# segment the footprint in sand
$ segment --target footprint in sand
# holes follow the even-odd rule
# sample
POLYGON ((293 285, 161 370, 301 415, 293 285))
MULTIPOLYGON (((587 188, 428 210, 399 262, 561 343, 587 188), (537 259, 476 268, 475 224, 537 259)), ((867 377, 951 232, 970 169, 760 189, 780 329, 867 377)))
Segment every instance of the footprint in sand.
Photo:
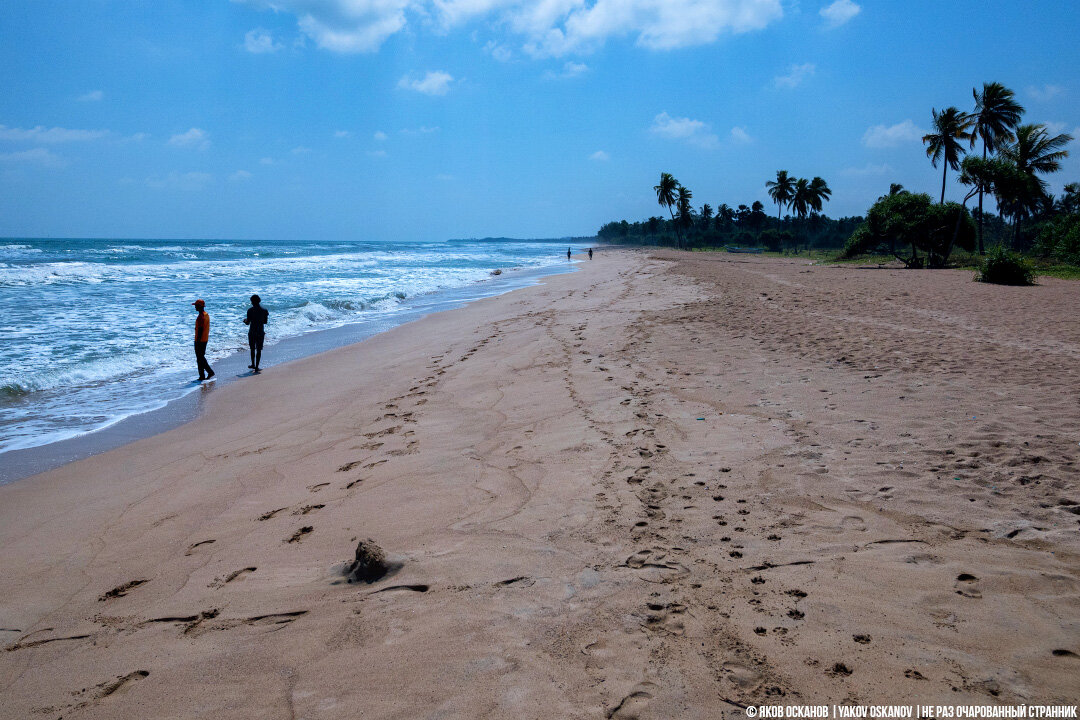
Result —
POLYGON ((859 516, 851 515, 843 518, 841 522, 841 528, 845 530, 864 531, 866 530, 866 524, 864 519, 859 516))
POLYGON ((658 686, 649 682, 643 682, 635 686, 629 694, 622 698, 618 704, 606 711, 606 717, 613 720, 632 720, 639 718, 659 690, 658 686))
POLYGON ((741 690, 748 691, 755 689, 761 684, 763 677, 761 673, 749 665, 732 661, 724 663, 722 667, 725 678, 741 690))
POLYGON ((307 535, 313 532, 313 526, 304 526, 297 530, 286 542, 289 543, 297 543, 307 535))
POLYGON ((666 603, 651 602, 647 605, 648 611, 642 626, 648 631, 673 636, 682 636, 685 632, 685 626, 681 618, 686 611, 686 606, 676 602, 666 603))
POLYGON ((136 588, 149 582, 149 580, 143 579, 137 579, 125 583, 110 590, 98 598, 99 602, 103 602, 124 596, 136 588))
POLYGON ((972 598, 981 598, 982 596, 978 586, 978 578, 972 574, 966 573, 962 573, 957 576, 955 585, 956 593, 962 596, 972 598))
POLYGON ((204 545, 215 543, 217 541, 214 539, 211 539, 202 541, 191 544, 185 553, 185 556, 190 556, 195 549, 204 545))

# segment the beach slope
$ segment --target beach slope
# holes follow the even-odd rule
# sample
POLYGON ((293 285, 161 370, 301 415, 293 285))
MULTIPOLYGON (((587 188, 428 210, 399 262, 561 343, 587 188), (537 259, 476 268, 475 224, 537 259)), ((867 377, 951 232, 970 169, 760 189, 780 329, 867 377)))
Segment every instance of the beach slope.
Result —
POLYGON ((1073 282, 1049 280, 1031 289, 972 284, 970 273, 814 267, 803 260, 607 249, 576 273, 420 320, 348 347, 282 366, 210 394, 203 417, 172 431, 0 488, 0 717, 418 718, 739 718, 742 705, 824 703, 1076 703, 1080 698, 1080 495, 1076 462, 1080 439, 1080 296, 1073 282), (390 572, 370 585, 345 577, 358 543, 370 539, 386 553, 390 572))

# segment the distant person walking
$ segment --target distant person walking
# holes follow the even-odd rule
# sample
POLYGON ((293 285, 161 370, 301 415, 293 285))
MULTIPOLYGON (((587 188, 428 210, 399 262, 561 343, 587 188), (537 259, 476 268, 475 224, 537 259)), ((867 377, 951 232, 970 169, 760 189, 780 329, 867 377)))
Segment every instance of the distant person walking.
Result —
POLYGON ((248 367, 256 373, 260 372, 261 353, 263 348, 265 334, 264 327, 268 320, 268 311, 261 306, 261 298, 255 293, 250 299, 252 306, 247 311, 247 315, 243 322, 249 326, 248 334, 251 362, 248 367))
POLYGON ((590 247, 588 250, 588 256, 589 260, 592 260, 593 258, 593 249, 590 247))
POLYGON ((214 377, 215 373, 206 359, 205 355, 209 337, 210 325, 210 319, 208 314, 205 310, 205 302, 201 298, 192 303, 198 314, 195 324, 194 347, 198 369, 200 382, 214 377))
POLYGON ((569 261, 571 258, 571 248, 568 247, 567 254, 566 252, 567 258, 569 261))

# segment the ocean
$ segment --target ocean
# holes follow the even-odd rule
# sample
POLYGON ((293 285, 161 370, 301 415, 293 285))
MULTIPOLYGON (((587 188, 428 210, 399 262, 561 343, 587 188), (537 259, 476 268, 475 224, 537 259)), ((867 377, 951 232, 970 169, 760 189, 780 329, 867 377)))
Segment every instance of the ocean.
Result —
POLYGON ((199 388, 193 352, 194 299, 204 298, 212 320, 208 356, 211 362, 242 352, 247 365, 247 328, 242 322, 252 294, 259 294, 270 314, 263 357, 263 368, 273 369, 276 344, 292 342, 289 357, 296 357, 296 338, 337 328, 351 328, 353 340, 425 314, 528 284, 543 275, 567 270, 566 241, 458 240, 435 242, 198 241, 77 239, 0 239, 0 453, 44 445, 104 428, 131 416, 158 408, 199 388))

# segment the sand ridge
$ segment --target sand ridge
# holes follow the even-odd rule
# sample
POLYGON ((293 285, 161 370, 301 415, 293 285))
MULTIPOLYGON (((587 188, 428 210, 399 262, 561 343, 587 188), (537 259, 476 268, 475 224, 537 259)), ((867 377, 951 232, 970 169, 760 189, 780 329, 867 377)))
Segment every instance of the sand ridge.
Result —
POLYGON ((879 271, 807 266, 806 261, 607 249, 578 273, 401 327, 356 345, 282 367, 212 395, 203 419, 165 434, 0 489, 0 538, 6 551, 0 589, 0 714, 6 717, 740 717, 743 704, 819 702, 1076 702, 1080 647, 1076 467, 1080 414, 1075 393, 1080 345, 1075 285, 1057 280, 1029 290, 974 285, 968 273, 879 271), (346 580, 357 542, 367 537, 384 549, 392 571, 372 585, 346 580))

